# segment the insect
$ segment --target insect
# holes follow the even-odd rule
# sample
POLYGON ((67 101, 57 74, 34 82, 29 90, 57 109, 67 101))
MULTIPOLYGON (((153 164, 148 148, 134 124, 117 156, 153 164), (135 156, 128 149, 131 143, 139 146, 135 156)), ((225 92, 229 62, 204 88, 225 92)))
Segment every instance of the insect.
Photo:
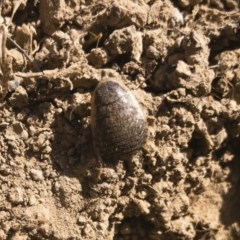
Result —
POLYGON ((147 134, 147 130, 145 117, 143 111, 142 111, 138 102, 134 96, 127 87, 114 80, 106 80, 99 83, 93 93, 92 97, 91 120, 92 131, 95 150, 98 157, 105 161, 118 160, 130 155, 143 146, 146 140, 147 134))

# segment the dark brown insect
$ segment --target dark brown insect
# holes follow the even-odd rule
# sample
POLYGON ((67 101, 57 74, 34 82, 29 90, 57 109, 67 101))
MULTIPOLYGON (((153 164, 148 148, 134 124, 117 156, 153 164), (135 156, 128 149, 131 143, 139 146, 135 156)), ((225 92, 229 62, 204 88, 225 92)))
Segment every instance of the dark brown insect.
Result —
POLYGON ((118 160, 133 153, 138 149, 142 147, 146 140, 147 130, 145 118, 138 102, 131 92, 123 85, 113 80, 109 80, 100 82, 93 93, 92 98, 91 121, 94 144, 97 155, 103 160, 109 161, 110 160, 118 160))

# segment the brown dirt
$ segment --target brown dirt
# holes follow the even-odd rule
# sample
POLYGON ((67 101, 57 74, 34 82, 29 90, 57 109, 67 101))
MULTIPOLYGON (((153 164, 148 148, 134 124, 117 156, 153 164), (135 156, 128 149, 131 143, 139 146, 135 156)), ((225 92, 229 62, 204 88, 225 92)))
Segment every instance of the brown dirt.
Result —
POLYGON ((60 0, 22 1, 13 18, 12 24, 8 24, 13 10, 13 1, 4 0, 2 25, 7 27, 9 36, 26 51, 29 59, 8 39, 6 55, 1 64, 2 98, 0 117, 0 239, 18 240, 37 239, 112 239, 116 240, 145 239, 202 239, 240 239, 240 212, 239 208, 240 194, 240 58, 240 0, 142 0, 96 1, 60 0), (96 159, 92 145, 90 113, 91 93, 99 81, 110 78, 124 82, 140 102, 147 116, 148 128, 148 141, 137 154, 127 161, 108 163, 96 159))

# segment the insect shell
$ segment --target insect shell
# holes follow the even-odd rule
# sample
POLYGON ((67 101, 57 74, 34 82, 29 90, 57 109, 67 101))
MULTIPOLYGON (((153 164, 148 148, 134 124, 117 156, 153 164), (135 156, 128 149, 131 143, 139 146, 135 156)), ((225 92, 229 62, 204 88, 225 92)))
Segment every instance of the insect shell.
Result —
POLYGON ((119 160, 134 153, 137 150, 142 147, 146 140, 147 134, 147 127, 145 117, 140 107, 139 103, 127 87, 114 80, 107 80, 100 82, 94 91, 92 96, 91 117, 91 122, 94 145, 97 156, 103 160, 110 161, 119 160))

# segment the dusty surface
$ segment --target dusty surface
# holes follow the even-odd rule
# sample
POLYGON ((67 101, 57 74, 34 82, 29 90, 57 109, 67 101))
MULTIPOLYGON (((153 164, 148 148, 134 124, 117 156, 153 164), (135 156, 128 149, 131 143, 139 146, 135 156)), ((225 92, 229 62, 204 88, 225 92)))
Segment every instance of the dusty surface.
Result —
POLYGON ((59 0, 21 1, 11 23, 10 18, 13 12, 12 1, 4 0, 1 23, 6 26, 9 36, 25 51, 26 55, 8 39, 5 58, 1 58, 1 68, 0 153, 0 239, 18 240, 35 239, 128 239, 214 239, 218 240, 240 239, 240 189, 240 41, 240 4, 238 0, 207 0, 153 1, 143 0, 97 1, 59 0), (122 160, 112 163, 97 161, 93 149, 90 123, 91 93, 99 81, 110 78, 124 82, 139 101, 147 117, 148 127, 148 141, 137 154, 127 161, 122 160))

